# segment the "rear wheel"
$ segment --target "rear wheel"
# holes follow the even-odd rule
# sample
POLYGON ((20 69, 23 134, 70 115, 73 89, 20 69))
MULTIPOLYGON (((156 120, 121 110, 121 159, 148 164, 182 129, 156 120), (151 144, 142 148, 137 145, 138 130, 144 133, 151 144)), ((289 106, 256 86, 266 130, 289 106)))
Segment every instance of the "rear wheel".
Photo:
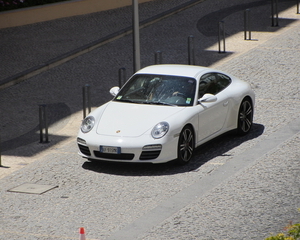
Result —
POLYGON ((253 122, 253 109, 252 102, 249 98, 245 98, 242 102, 239 109, 238 118, 238 122, 237 133, 240 135, 244 135, 248 133, 251 129, 253 122))
POLYGON ((184 127, 180 134, 178 144, 178 155, 177 162, 181 163, 179 164, 184 164, 188 163, 191 159, 193 155, 194 151, 195 142, 194 135, 192 128, 188 126, 187 126, 185 127, 184 127))

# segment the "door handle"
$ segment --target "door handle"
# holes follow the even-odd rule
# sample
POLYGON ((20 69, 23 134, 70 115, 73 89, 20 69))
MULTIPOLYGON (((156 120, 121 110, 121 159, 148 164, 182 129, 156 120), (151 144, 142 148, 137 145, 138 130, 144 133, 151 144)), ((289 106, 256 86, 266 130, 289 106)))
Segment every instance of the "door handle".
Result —
POLYGON ((228 105, 229 101, 227 101, 223 103, 223 106, 226 107, 228 105))

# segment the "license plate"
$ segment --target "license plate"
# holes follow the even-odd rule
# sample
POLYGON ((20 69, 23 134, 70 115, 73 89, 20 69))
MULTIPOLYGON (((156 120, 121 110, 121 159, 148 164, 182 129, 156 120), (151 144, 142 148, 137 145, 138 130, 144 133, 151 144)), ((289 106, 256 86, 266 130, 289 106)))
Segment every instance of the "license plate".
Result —
POLYGON ((115 154, 119 154, 121 153, 121 149, 120 147, 104 146, 100 146, 100 152, 105 153, 115 154))

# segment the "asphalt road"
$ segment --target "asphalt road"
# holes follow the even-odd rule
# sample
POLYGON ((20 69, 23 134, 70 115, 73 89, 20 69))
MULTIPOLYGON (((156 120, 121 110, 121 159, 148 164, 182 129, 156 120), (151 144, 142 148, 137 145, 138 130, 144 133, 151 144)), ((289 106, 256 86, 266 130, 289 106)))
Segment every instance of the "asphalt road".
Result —
MULTIPOLYGON (((279 232, 292 221, 300 221, 300 214, 296 211, 300 206, 299 168, 300 152, 300 113, 299 50, 300 26, 295 4, 291 1, 280 2, 279 27, 272 27, 268 12, 271 7, 265 2, 247 0, 241 5, 239 1, 230 1, 230 5, 222 1, 208 0, 141 29, 142 67, 154 62, 154 51, 162 50, 164 63, 187 63, 187 36, 194 35, 196 42, 196 64, 212 67, 226 71, 250 83, 256 94, 256 102, 253 132, 244 137, 227 134, 199 148, 190 164, 181 166, 171 163, 156 165, 147 165, 104 163, 93 164, 77 156, 76 133, 82 118, 81 90, 85 83, 90 83, 93 108, 111 99, 108 93, 109 88, 118 83, 118 68, 125 67, 129 76, 132 70, 131 35, 124 36, 65 63, 26 80, 16 85, 0 91, 2 152, 2 163, 1 174, 0 239, 79 239, 79 227, 85 227, 87 239, 263 239, 273 233, 279 232), (43 103, 49 105, 50 119, 50 144, 38 144, 38 130, 37 105, 43 103), (226 25, 226 53, 219 55, 215 32, 211 32, 213 15, 216 22, 223 20, 226 25), (53 188, 43 194, 28 194, 7 191, 26 183, 41 185, 48 185, 53 188), (251 9, 253 20, 252 41, 244 41, 243 28, 243 12, 245 7, 251 9)), ((108 14, 90 15, 0 31, 12 37, 25 30, 35 32, 39 29, 39 35, 50 33, 49 29, 57 29, 63 21, 65 26, 79 24, 84 26, 83 19, 92 23, 96 16, 106 18, 108 14)), ((146 4, 142 11, 154 13, 158 3, 146 4)), ((122 20, 127 10, 113 11, 113 18, 122 20)), ((53 40, 53 51, 63 47, 53 40)), ((39 62, 33 57, 32 67, 39 62)), ((51 36, 47 40, 43 42, 51 43, 51 36)), ((45 53, 42 58, 47 60, 45 53)), ((67 38, 62 31, 61 35, 67 38)))

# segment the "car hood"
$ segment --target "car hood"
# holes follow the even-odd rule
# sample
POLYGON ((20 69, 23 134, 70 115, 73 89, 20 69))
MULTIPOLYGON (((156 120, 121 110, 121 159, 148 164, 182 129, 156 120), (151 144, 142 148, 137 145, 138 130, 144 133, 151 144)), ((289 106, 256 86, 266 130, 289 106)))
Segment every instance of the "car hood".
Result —
POLYGON ((103 111, 101 116, 96 130, 97 134, 102 135, 124 137, 137 137, 152 129, 156 124, 160 122, 165 121, 171 116, 183 110, 185 107, 167 106, 155 105, 137 104, 116 102, 112 101, 113 102, 108 103, 103 111))

